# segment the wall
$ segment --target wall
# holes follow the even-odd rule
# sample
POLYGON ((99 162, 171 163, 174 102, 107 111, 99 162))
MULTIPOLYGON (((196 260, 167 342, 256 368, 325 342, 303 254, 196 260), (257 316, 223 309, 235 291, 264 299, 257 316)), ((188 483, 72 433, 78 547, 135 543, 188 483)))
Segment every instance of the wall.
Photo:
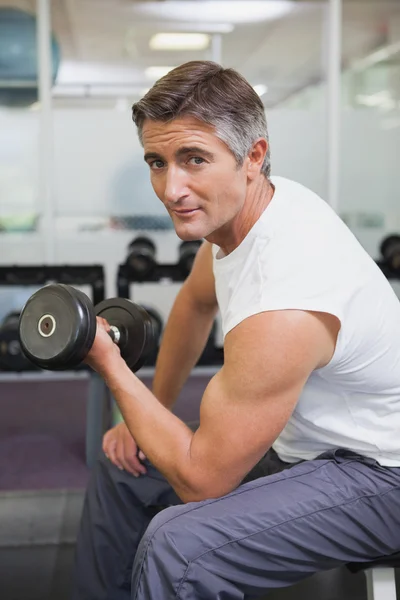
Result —
MULTIPOLYGON (((147 214, 166 215, 166 211, 156 197, 150 185, 148 169, 129 113, 113 110, 56 110, 54 114, 54 199, 56 214, 56 259, 58 263, 101 263, 105 265, 107 276, 107 296, 115 295, 115 278, 117 265, 124 260, 127 245, 136 235, 135 231, 112 230, 107 226, 110 216, 147 214)), ((341 148, 340 212, 369 253, 376 258, 380 240, 387 231, 400 230, 400 174, 396 162, 400 147, 400 127, 394 125, 400 118, 400 113, 384 113, 372 110, 343 111, 342 117, 341 148)), ((30 233, 0 234, 0 264, 39 264, 45 261, 44 242, 46 233, 41 220, 41 200, 38 194, 38 112, 5 109, 0 114, 0 220, 13 214, 25 219, 37 213, 39 217, 37 230, 30 233)), ((324 113, 319 111, 271 110, 267 115, 270 133, 273 173, 289 177, 299 181, 324 197, 326 190, 326 126, 324 113)), ((157 243, 159 260, 165 262, 176 261, 179 241, 172 230, 152 234, 157 243)), ((4 290, 0 298, 0 318, 3 312, 24 300, 31 292, 4 290)), ((164 287, 161 297, 167 306, 171 303, 176 292, 164 287)))

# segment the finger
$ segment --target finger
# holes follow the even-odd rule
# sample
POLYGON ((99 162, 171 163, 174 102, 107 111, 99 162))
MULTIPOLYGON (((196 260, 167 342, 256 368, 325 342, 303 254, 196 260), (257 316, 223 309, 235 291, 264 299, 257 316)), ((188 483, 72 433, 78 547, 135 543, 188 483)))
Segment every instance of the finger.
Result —
POLYGON ((136 468, 134 464, 132 465, 126 459, 124 445, 123 440, 120 438, 117 443, 116 452, 116 456, 119 466, 123 469, 130 473, 136 477, 138 477, 140 473, 138 469, 136 468))
POLYGON ((103 437, 102 444, 102 449, 106 456, 109 458, 108 454, 109 452, 108 447, 112 438, 112 430, 108 430, 104 435, 103 437))
POLYGON ((103 329, 106 331, 108 331, 110 329, 110 325, 109 324, 104 318, 100 317, 96 317, 97 325, 99 329, 103 329))
POLYGON ((120 437, 121 444, 120 448, 118 445, 118 456, 124 466, 129 472, 134 473, 138 475, 147 473, 147 469, 145 467, 140 461, 137 456, 137 448, 136 444, 133 439, 129 435, 128 439, 124 436, 120 437))
POLYGON ((121 464, 118 459, 117 452, 117 440, 113 439, 114 440, 110 441, 107 447, 107 450, 106 454, 111 462, 120 469, 122 469, 123 468, 121 464))
POLYGON ((110 325, 106 319, 102 318, 101 317, 102 324, 104 328, 108 331, 110 329, 110 325))
POLYGON ((105 447, 105 453, 108 459, 115 464, 116 462, 116 456, 115 452, 116 448, 116 441, 114 438, 113 440, 109 440, 105 447))
POLYGON ((144 453, 140 450, 138 456, 138 458, 142 461, 146 460, 146 457, 144 453))
POLYGON ((127 454, 126 452, 125 457, 125 461, 129 464, 131 468, 138 472, 138 473, 143 475, 147 473, 147 470, 145 466, 141 463, 136 454, 137 453, 131 453, 127 454))

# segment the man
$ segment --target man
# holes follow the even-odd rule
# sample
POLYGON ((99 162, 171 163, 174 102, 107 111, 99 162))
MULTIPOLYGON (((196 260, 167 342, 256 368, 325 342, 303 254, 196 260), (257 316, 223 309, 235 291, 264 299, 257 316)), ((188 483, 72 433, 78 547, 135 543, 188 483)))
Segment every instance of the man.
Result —
POLYGON ((181 66, 162 78, 132 110, 155 193, 168 210, 180 240, 205 239, 191 273, 177 297, 162 339, 152 393, 128 368, 106 333, 107 324, 99 321, 98 334, 87 362, 103 377, 117 401, 125 421, 104 436, 104 450, 89 484, 77 547, 74 599, 197 600, 258 596, 273 588, 289 585, 313 573, 352 561, 365 561, 400 550, 400 305, 386 278, 343 223, 323 200, 299 184, 270 174, 270 153, 263 104, 247 81, 236 72, 210 62, 195 61, 181 66), (210 382, 202 398, 199 428, 194 432, 169 411, 204 346, 218 307, 222 313, 225 365, 210 382))

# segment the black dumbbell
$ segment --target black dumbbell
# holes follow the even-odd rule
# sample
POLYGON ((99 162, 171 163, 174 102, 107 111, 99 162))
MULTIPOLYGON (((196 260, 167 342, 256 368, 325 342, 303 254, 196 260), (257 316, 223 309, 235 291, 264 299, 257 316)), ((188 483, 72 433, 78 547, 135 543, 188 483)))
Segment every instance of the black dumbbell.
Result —
POLYGON ((144 280, 150 276, 154 270, 156 265, 156 260, 155 256, 156 252, 156 248, 153 242, 149 238, 143 237, 136 237, 130 244, 128 248, 128 254, 126 262, 133 276, 137 279, 144 280))
POLYGON ((202 244, 202 240, 196 240, 192 241, 185 241, 181 243, 179 247, 179 251, 178 266, 183 276, 186 278, 189 274, 192 268, 194 260, 198 250, 202 244))
POLYGON ((63 370, 74 369, 84 360, 94 343, 96 332, 96 316, 104 318, 111 325, 110 336, 120 349, 121 355, 131 370, 135 372, 144 364, 154 345, 153 327, 151 319, 144 309, 127 299, 119 298, 104 300, 94 307, 89 298, 82 292, 70 286, 62 284, 51 284, 39 290, 29 298, 22 311, 19 322, 19 337, 22 350, 29 360, 41 368, 51 370, 63 370))
POLYGON ((400 276, 400 235, 392 234, 383 239, 380 246, 381 255, 382 255, 384 262, 393 274, 400 276))
POLYGON ((140 305, 150 317, 152 323, 153 329, 153 333, 155 345, 159 345, 161 336, 163 329, 163 321, 161 316, 159 312, 154 308, 148 305, 142 304, 140 305))
POLYGON ((148 305, 142 304, 142 308, 147 312, 151 319, 153 328, 154 343, 154 347, 152 351, 148 357, 146 361, 146 365, 150 366, 154 366, 156 362, 157 357, 163 329, 163 320, 159 312, 154 308, 148 305))
POLYGON ((21 349, 18 333, 18 327, 20 315, 20 311, 13 311, 6 315, 0 326, 0 370, 16 372, 29 371, 35 369, 35 366, 26 358, 21 349))

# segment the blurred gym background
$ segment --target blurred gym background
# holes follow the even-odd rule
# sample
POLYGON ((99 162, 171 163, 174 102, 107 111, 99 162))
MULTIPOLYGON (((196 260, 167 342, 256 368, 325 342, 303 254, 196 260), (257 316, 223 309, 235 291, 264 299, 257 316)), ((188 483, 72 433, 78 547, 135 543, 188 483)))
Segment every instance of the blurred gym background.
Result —
MULTIPOLYGON (((273 174, 292 178, 310 187, 330 203, 385 272, 400 297, 400 113, 400 1, 389 0, 0 0, 0 324, 0 600, 63 600, 68 598, 75 539, 86 484, 103 432, 120 418, 103 384, 84 368, 55 374, 33 369, 19 352, 16 330, 17 316, 28 297, 41 286, 54 280, 73 284, 94 299, 123 294, 151 309, 162 328, 186 272, 181 262, 196 249, 183 249, 150 185, 148 171, 130 114, 131 106, 168 70, 191 59, 209 59, 239 70, 253 86, 264 102, 269 126, 273 174), (153 270, 140 262, 150 243, 153 270), (131 260, 134 247, 139 247, 139 261, 131 260)), ((293 588, 270 594, 269 598, 294 599, 304 595, 331 600, 366 599, 365 577, 340 569, 314 577, 293 588)), ((206 355, 194 371, 177 404, 176 413, 187 422, 196 424, 201 393, 222 362, 222 340, 217 318, 206 355)), ((137 374, 151 386, 154 357, 137 374)))

